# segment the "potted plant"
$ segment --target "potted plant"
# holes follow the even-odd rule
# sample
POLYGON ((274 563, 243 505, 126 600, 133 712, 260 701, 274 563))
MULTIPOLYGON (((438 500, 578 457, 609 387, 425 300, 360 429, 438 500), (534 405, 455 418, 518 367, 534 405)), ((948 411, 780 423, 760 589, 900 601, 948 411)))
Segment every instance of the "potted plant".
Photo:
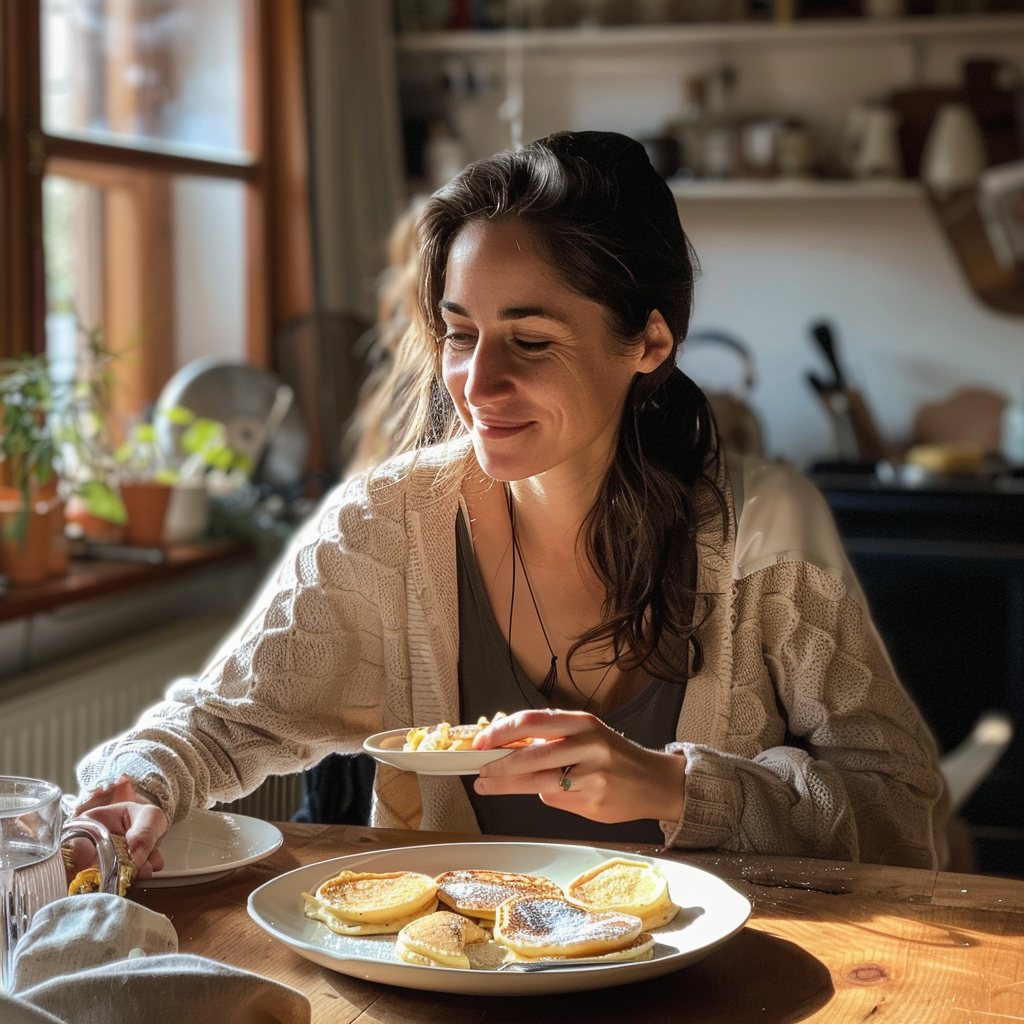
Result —
POLYGON ((156 422, 141 423, 132 428, 127 439, 115 452, 120 494, 127 513, 126 538, 128 543, 149 546, 194 539, 205 531, 209 520, 207 477, 210 472, 240 480, 247 479, 252 470, 251 459, 228 445, 226 428, 220 421, 198 416, 184 407, 175 406, 155 413, 175 429, 171 433, 176 439, 174 452, 169 453, 162 444, 156 422))
POLYGON ((56 414, 57 393, 48 359, 44 354, 0 361, 0 457, 7 485, 0 488, 0 570, 14 583, 38 582, 67 570, 67 552, 63 531, 63 504, 58 491, 59 445, 56 414))
POLYGON ((68 496, 66 517, 80 535, 97 541, 118 542, 123 539, 126 514, 117 486, 117 467, 109 434, 110 400, 114 384, 113 364, 118 356, 107 348, 100 327, 87 328, 76 320, 77 331, 84 337, 85 343, 75 360, 65 399, 60 405, 59 415, 63 473, 68 496))

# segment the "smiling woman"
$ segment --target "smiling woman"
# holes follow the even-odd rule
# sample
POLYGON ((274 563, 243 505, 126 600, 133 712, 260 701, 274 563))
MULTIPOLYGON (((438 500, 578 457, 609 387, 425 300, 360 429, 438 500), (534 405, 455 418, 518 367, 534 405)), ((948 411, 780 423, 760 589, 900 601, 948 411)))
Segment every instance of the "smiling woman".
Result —
POLYGON ((115 830, 126 826, 137 861, 159 860, 160 819, 250 791, 268 774, 295 772, 338 750, 357 750, 367 734, 378 757, 372 824, 434 830, 661 844, 936 866, 942 860, 945 799, 933 740, 893 673, 821 495, 788 467, 723 456, 706 397, 675 365, 688 328, 696 264, 670 192, 637 142, 615 133, 563 132, 471 165, 429 200, 419 218, 419 303, 396 356, 391 396, 407 429, 397 456, 341 485, 296 538, 277 578, 253 607, 247 629, 199 680, 182 682, 130 732, 93 753, 79 766, 85 806, 115 830), (443 751, 401 765, 382 740, 424 723, 475 721, 495 717, 473 740, 474 770, 460 779, 436 774, 443 751))

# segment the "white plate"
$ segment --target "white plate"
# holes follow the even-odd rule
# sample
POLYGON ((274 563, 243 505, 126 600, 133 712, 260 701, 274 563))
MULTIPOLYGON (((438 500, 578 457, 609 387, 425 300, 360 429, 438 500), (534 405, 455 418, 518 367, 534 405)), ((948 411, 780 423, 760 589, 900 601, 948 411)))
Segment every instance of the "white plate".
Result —
POLYGON ((508 755, 516 748, 500 748, 487 750, 445 751, 402 751, 408 730, 400 729, 376 734, 367 738, 362 748, 376 760, 402 770, 428 775, 475 775, 483 765, 508 755))
POLYGON ((165 860, 165 868, 148 879, 138 880, 133 884, 146 888, 190 885, 214 880, 239 867, 256 862, 272 854, 282 843, 283 837, 279 829, 264 820, 236 814, 201 810, 195 812, 187 819, 172 825, 159 846, 165 860))
POLYGON ((302 892, 312 893, 323 880, 342 870, 418 871, 434 877, 450 869, 477 868, 545 875, 561 885, 614 855, 612 851, 580 846, 539 843, 463 843, 398 848, 341 857, 292 870, 258 887, 248 898, 248 913, 263 929, 301 955, 329 969, 374 982, 447 993, 502 995, 557 993, 609 987, 664 975, 700 959, 743 927, 752 909, 747 899, 718 878, 695 867, 659 858, 636 857, 657 865, 668 879, 670 894, 682 910, 674 921, 652 932, 657 940, 652 961, 617 963, 521 974, 484 969, 463 969, 417 966, 400 961, 394 951, 394 936, 356 938, 337 935, 323 925, 304 916, 302 892))

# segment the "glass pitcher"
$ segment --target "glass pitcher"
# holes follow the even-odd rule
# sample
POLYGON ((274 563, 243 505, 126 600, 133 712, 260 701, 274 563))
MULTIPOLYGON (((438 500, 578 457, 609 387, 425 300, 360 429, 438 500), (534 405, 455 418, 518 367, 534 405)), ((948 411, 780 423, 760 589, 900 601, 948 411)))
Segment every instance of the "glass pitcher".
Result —
POLYGON ((118 890, 118 859, 107 830, 97 822, 84 818, 66 819, 60 788, 46 781, 10 776, 0 776, 0 989, 7 991, 10 986, 15 946, 40 907, 68 895, 68 879, 61 851, 61 845, 77 838, 89 840, 96 848, 102 891, 116 894, 118 890))

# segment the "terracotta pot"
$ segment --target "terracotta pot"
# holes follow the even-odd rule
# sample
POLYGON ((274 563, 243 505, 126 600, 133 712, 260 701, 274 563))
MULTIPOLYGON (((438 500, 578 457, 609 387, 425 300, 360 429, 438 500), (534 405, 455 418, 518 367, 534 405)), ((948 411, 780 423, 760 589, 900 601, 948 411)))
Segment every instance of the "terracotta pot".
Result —
POLYGON ((72 495, 68 501, 65 513, 66 522, 73 527, 71 535, 102 543, 118 544, 123 542, 125 530, 124 524, 114 522, 99 517, 89 512, 84 501, 78 495, 72 495))
POLYGON ((149 547, 161 547, 163 540, 165 519, 173 488, 168 484, 151 481, 136 482, 124 482, 119 485, 121 497, 126 509, 125 542, 130 545, 149 547))
POLYGON ((68 552, 64 530, 63 503, 57 494, 55 484, 34 490, 26 536, 21 540, 17 535, 17 521, 23 507, 22 493, 14 487, 0 487, 0 571, 16 584, 37 583, 65 573, 68 567, 68 552))

